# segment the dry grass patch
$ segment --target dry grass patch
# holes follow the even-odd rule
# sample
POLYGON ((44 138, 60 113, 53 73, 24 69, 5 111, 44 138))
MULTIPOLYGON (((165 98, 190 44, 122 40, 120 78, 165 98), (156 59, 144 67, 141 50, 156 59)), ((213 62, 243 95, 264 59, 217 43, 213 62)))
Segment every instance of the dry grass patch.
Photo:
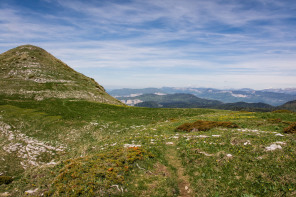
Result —
POLYGON ((282 109, 278 110, 272 111, 272 113, 295 113, 292 111, 284 109, 282 109))
POLYGON ((295 135, 296 131, 296 122, 293 123, 289 126, 285 128, 284 127, 284 132, 287 133, 294 133, 295 135))
POLYGON ((230 128, 238 128, 238 125, 234 123, 230 122, 211 121, 208 121, 198 120, 198 121, 191 123, 185 123, 176 128, 176 131, 184 131, 188 132, 195 131, 207 131, 213 128, 219 127, 230 128))

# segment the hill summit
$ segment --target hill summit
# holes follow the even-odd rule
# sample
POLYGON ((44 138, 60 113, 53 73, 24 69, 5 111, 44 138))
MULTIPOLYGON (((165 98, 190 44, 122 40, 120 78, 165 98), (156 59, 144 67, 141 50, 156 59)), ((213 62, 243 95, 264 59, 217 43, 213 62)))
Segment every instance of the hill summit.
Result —
POLYGON ((67 98, 80 99, 111 104, 118 104, 122 105, 122 103, 105 92, 105 89, 95 81, 95 80, 77 72, 61 61, 43 49, 32 45, 23 45, 0 54, 0 70, 1 68, 0 77, 1 78, 0 85, 0 94, 20 98, 31 98, 37 100, 42 100, 48 98, 67 98))

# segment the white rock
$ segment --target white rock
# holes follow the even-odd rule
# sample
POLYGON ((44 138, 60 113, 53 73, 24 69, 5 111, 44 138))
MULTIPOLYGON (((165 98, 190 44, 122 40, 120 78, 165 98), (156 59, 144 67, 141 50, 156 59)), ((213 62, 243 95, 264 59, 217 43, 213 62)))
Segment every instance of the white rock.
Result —
POLYGON ((173 145, 175 143, 171 142, 166 142, 167 145, 173 145))
POLYGON ((281 146, 276 144, 273 144, 265 148, 267 152, 268 151, 272 151, 278 149, 282 149, 282 147, 281 146))
POLYGON ((232 157, 232 155, 230 154, 225 155, 228 157, 232 157))
POLYGON ((278 136, 282 136, 281 137, 285 135, 278 133, 274 135, 278 136))
POLYGON ((37 188, 33 190, 28 190, 24 192, 27 194, 32 194, 38 191, 38 188, 37 188))
POLYGON ((124 144, 124 148, 137 147, 141 147, 141 145, 131 144, 124 144))
POLYGON ((204 135, 200 135, 195 137, 203 138, 207 138, 209 136, 204 135))

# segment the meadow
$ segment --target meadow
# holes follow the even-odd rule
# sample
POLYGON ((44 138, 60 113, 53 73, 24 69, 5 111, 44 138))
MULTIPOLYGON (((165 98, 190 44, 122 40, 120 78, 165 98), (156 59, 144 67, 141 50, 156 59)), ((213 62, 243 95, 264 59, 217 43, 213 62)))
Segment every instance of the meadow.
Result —
POLYGON ((14 97, 2 96, 0 100, 0 143, 2 148, 0 152, 0 196, 134 196, 292 196, 296 196, 296 138, 295 133, 285 133, 284 129, 296 122, 296 114, 288 111, 270 112, 254 112, 205 109, 155 109, 110 105, 72 99, 46 99, 38 102, 30 99, 18 99, 14 97), (185 131, 176 129, 181 125, 197 121, 230 122, 238 126, 233 128, 224 127, 220 124, 205 131, 198 129, 185 131), (4 181, 11 177, 11 181, 4 181))

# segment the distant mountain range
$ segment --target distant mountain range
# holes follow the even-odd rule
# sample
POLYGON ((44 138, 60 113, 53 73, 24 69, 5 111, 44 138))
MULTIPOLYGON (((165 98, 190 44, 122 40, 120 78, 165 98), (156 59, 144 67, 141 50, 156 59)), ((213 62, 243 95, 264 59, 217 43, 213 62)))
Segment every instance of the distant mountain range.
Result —
POLYGON ((296 100, 296 88, 278 89, 268 89, 262 90, 244 89, 234 90, 230 89, 224 90, 209 88, 186 88, 166 87, 161 88, 155 88, 133 89, 119 89, 106 91, 111 95, 117 98, 122 97, 130 97, 129 102, 133 105, 137 104, 140 101, 135 101, 136 103, 132 100, 135 100, 137 96, 145 94, 155 94, 161 95, 181 93, 182 94, 191 94, 195 96, 203 99, 214 100, 219 101, 225 103, 235 103, 239 102, 252 103, 265 103, 274 106, 279 106, 284 104, 290 101, 296 100))
MULTIPOLYGON (((202 99, 195 96, 191 94, 170 94, 166 95, 148 94, 143 94, 145 95, 136 96, 135 98, 142 101, 134 105, 139 106, 144 106, 146 107, 147 105, 155 103, 157 105, 153 105, 156 107, 175 108, 206 108, 220 105, 223 103, 222 102, 214 100, 202 99)), ((124 101, 124 97, 122 98, 118 98, 124 101)))
POLYGON ((158 94, 153 94, 133 95, 133 97, 118 97, 119 100, 128 105, 141 107, 158 108, 211 108, 216 109, 235 110, 258 111, 271 111, 277 109, 277 108, 268 104, 262 103, 248 103, 244 102, 228 103, 224 103, 220 101, 199 98, 191 94, 185 94, 181 93, 164 95, 160 93, 156 93, 158 94))

